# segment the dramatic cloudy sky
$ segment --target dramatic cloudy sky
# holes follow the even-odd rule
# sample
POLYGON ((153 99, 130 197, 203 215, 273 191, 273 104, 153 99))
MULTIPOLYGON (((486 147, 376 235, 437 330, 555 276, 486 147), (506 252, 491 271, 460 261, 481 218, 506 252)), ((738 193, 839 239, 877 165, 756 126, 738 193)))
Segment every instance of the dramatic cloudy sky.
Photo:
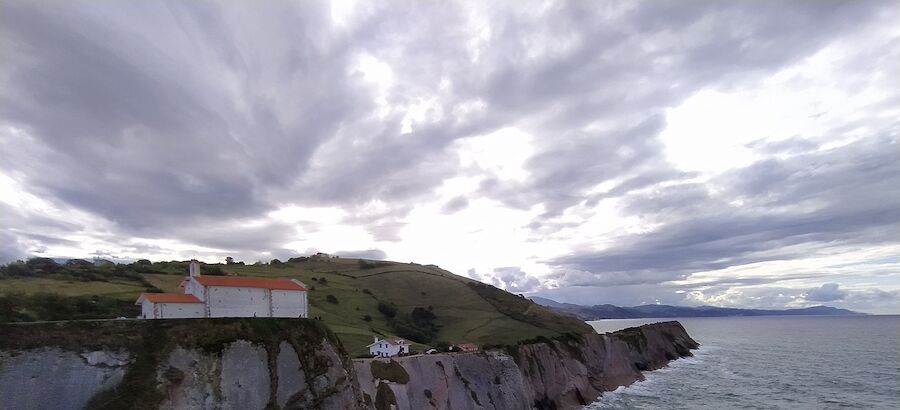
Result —
POLYGON ((779 1, 369 2, 316 2, 0 1, 0 261, 32 256, 223 260, 226 255, 250 262, 318 251, 433 264, 507 289, 577 303, 658 303, 758 307, 795 307, 824 304, 875 312, 900 312, 900 24, 900 3, 893 1, 779 1))

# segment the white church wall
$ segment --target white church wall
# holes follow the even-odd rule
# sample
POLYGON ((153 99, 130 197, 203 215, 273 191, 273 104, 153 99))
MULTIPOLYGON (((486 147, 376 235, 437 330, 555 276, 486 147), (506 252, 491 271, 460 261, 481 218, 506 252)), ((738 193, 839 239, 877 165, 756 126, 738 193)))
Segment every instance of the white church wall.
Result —
POLYGON ((283 290, 271 290, 272 297, 273 317, 284 317, 288 318, 307 317, 307 297, 306 292, 283 290))
POLYGON ((163 302, 161 303, 156 303, 158 310, 159 318, 200 318, 205 317, 204 305, 200 303, 177 303, 163 302))
POLYGON ((207 292, 210 317, 269 317, 269 302, 266 289, 254 288, 224 287, 218 286, 209 286, 207 292))
POLYGON ((145 319, 151 319, 155 318, 154 311, 154 304, 148 300, 144 300, 141 305, 141 317, 145 319))

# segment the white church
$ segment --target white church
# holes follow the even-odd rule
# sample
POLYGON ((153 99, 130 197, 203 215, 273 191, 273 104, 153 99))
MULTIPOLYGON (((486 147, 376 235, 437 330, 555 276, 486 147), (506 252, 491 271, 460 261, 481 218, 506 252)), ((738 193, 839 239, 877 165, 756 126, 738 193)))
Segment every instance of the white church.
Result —
POLYGON ((143 308, 140 318, 149 319, 223 317, 261 317, 306 318, 308 313, 307 291, 303 283, 293 279, 200 275, 200 263, 192 259, 189 269, 189 276, 181 283, 185 294, 159 293, 142 293, 135 303, 143 308))

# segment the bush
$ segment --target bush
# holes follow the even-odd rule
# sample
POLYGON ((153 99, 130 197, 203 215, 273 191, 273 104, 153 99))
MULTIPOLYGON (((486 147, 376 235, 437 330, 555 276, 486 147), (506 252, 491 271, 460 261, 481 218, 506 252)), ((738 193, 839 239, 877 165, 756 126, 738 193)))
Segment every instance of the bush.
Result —
POLYGON ((367 322, 371 322, 372 318, 370 315, 364 315, 363 318, 364 321, 367 322))
POLYGON ((428 329, 419 328, 412 324, 401 320, 396 320, 391 322, 394 333, 403 338, 416 342, 426 344, 430 342, 434 338, 435 334, 428 329))
POLYGON ((397 313, 397 309, 395 305, 380 301, 377 306, 378 311, 382 313, 385 316, 389 318, 394 318, 397 313))
POLYGON ((403 367, 399 363, 392 360, 388 362, 375 361, 370 362, 371 373, 373 377, 401 384, 407 384, 409 381, 409 375, 403 367))
POLYGON ((201 275, 220 276, 225 276, 226 274, 220 266, 216 265, 212 265, 200 264, 200 271, 201 275))
POLYGON ((31 273, 41 273, 46 274, 53 273, 60 270, 60 265, 56 263, 53 259, 49 258, 29 258, 25 263, 25 265, 31 273))
POLYGON ((330 294, 326 296, 326 301, 330 303, 337 304, 339 303, 338 299, 333 295, 330 294))
POLYGON ((390 266, 390 262, 380 261, 373 261, 362 259, 358 259, 358 265, 360 270, 364 270, 376 268, 381 267, 390 266))
POLYGON ((416 307, 412 312, 410 318, 411 316, 412 323, 419 327, 433 327, 434 325, 433 321, 436 319, 436 316, 429 310, 424 309, 420 307, 416 307))

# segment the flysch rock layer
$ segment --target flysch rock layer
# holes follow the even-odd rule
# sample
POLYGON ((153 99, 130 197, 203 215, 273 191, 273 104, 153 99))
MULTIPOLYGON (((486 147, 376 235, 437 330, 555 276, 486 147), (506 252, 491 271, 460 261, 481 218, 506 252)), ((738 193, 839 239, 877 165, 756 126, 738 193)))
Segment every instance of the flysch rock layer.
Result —
POLYGON ((677 358, 691 355, 690 350, 699 347, 678 322, 664 322, 607 334, 573 336, 520 345, 506 349, 464 354, 442 354, 385 359, 354 360, 356 375, 369 407, 379 409, 395 408, 400 410, 429 409, 556 409, 574 408, 594 401, 602 393, 644 379, 640 371, 657 369, 677 358), (399 365, 408 376, 398 381, 378 377, 373 374, 373 361, 399 365))

